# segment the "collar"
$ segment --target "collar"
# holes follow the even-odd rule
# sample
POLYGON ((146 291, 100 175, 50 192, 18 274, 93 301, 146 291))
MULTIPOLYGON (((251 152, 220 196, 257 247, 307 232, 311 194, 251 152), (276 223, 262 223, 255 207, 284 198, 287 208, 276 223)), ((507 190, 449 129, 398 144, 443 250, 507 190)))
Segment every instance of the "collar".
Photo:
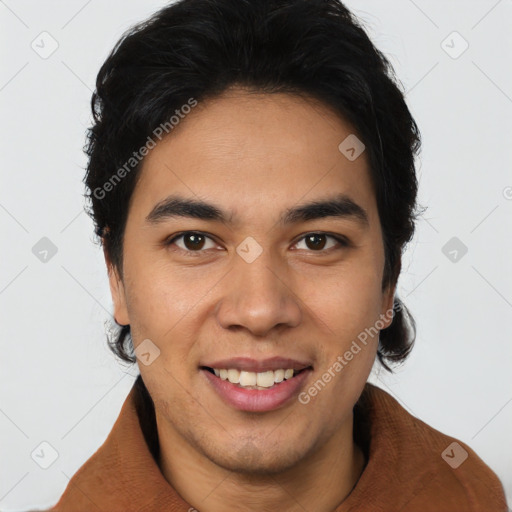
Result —
MULTIPOLYGON (((436 430, 409 413, 389 393, 367 382, 354 410, 354 440, 363 449, 367 463, 357 483, 349 495, 334 512, 380 511, 435 512, 449 511, 488 512, 506 512, 507 508, 502 484, 488 466, 465 444, 436 430), (460 449, 468 453, 468 457, 456 470, 447 463, 452 452, 459 457, 460 449)), ((106 440, 72 477, 58 503, 47 512, 104 510, 109 512, 122 511, 150 511, 189 512, 195 509, 185 502, 165 479, 158 466, 159 447, 152 400, 139 375, 123 404, 119 416, 106 440)))

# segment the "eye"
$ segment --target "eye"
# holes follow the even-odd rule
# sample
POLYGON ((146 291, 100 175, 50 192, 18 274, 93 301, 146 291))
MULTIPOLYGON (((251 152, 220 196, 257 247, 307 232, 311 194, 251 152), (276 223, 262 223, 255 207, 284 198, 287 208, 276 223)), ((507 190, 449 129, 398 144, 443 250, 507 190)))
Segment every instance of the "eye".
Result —
POLYGON ((335 248, 337 244, 342 247, 346 247, 350 244, 343 238, 338 236, 333 235, 329 235, 325 233, 309 233, 302 237, 296 246, 304 241, 306 248, 314 251, 315 252, 328 252, 328 250, 335 248), (331 239, 331 244, 327 243, 327 239, 331 239))
MULTIPOLYGON (((189 231, 175 235, 164 243, 168 246, 174 245, 181 251, 189 254, 194 253, 200 254, 208 249, 215 248, 217 244, 208 236, 201 232, 189 231)), ((305 249, 315 252, 327 252, 337 247, 349 247, 349 242, 343 237, 320 232, 321 233, 309 233, 302 237, 294 246, 299 249, 304 249, 304 247, 298 247, 301 243, 305 243, 305 249)))
POLYGON ((211 238, 202 233, 189 231, 191 232, 185 232, 175 236, 167 241, 166 240, 166 245, 171 245, 175 244, 181 250, 187 252, 202 252, 202 249, 208 249, 215 248, 216 245, 211 238), (208 240, 210 244, 208 247, 208 240))

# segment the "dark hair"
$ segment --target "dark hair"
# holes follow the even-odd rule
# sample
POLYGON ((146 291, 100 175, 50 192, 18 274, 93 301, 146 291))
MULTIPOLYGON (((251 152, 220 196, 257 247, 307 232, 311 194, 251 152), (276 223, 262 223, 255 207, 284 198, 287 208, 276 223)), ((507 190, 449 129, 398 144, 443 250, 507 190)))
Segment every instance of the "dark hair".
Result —
MULTIPOLYGON (((417 182, 414 159, 420 148, 419 130, 406 104, 391 64, 373 44, 358 21, 339 0, 181 0, 162 9, 124 34, 101 67, 92 99, 94 122, 88 133, 88 141, 85 150, 89 158, 85 180, 91 215, 111 263, 122 277, 122 259, 123 237, 130 201, 139 174, 140 162, 135 162, 132 170, 125 167, 136 151, 148 142, 157 127, 166 123, 183 105, 216 97, 232 85, 252 91, 267 93, 288 93, 318 100, 349 122, 365 145, 382 228, 385 253, 385 265, 382 288, 396 283, 401 270, 401 258, 404 247, 412 239, 418 214, 416 210, 417 182)), ((415 321, 395 294, 393 322, 381 331, 377 355, 381 364, 392 373, 386 362, 398 363, 404 361, 413 346, 416 334, 415 321)), ((119 358, 130 363, 135 362, 129 326, 118 325, 110 347, 119 358)))

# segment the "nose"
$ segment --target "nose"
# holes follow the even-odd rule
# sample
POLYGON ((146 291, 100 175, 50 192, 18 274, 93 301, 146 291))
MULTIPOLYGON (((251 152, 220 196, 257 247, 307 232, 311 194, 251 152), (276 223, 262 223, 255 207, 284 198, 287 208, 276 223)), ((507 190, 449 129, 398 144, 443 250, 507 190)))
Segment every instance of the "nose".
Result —
POLYGON ((300 324, 302 316, 301 304, 296 292, 293 288, 293 283, 287 282, 289 274, 284 266, 280 266, 273 262, 269 251, 264 251, 257 259, 249 263, 237 256, 229 273, 225 290, 216 308, 217 321, 223 328, 233 330, 245 328, 255 336, 267 336, 274 329, 282 329, 286 327, 295 327, 300 324))

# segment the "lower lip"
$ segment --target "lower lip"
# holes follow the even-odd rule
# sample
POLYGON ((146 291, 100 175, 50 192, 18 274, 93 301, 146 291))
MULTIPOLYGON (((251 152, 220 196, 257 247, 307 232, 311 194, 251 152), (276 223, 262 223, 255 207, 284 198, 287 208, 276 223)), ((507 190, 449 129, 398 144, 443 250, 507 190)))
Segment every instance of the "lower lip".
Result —
POLYGON ((271 388, 265 390, 249 389, 245 389, 220 378, 205 369, 201 369, 201 371, 212 385, 216 392, 231 406, 241 411, 260 412, 270 411, 282 406, 298 394, 309 374, 312 370, 308 368, 292 378, 285 380, 271 388))

